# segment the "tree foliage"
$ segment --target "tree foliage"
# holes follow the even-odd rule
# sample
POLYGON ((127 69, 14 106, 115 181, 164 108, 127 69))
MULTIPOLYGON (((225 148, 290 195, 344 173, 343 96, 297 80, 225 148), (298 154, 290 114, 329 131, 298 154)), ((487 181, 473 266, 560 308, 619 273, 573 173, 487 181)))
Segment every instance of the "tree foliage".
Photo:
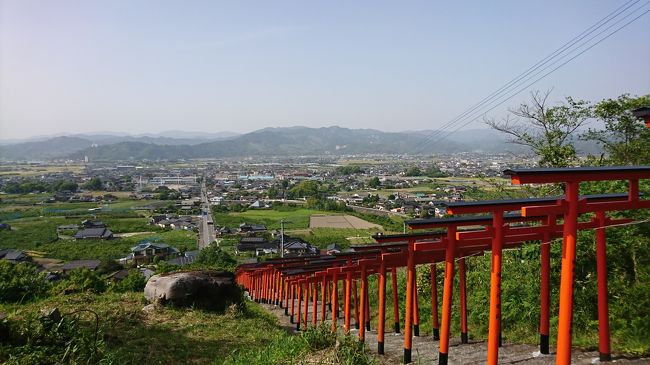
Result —
POLYGON ((78 189, 78 184, 72 181, 66 180, 60 180, 52 182, 48 182, 31 179, 23 179, 18 181, 11 181, 6 183, 2 188, 6 193, 15 194, 25 194, 33 192, 58 192, 65 191, 76 192, 78 189))
POLYGON ((632 110, 650 105, 650 95, 638 97, 632 97, 628 94, 624 94, 615 99, 606 99, 594 105, 594 116, 603 123, 605 129, 598 129, 590 128, 581 138, 587 140, 594 140, 601 144, 608 155, 608 161, 603 162, 619 165, 634 164, 638 165, 650 163, 650 131, 643 122, 632 114, 632 110))
POLYGON ((530 147, 539 158, 539 165, 545 167, 562 167, 569 166, 578 158, 573 141, 574 133, 592 116, 592 107, 586 101, 577 101, 570 97, 566 97, 564 102, 556 106, 547 105, 550 90, 544 93, 538 91, 531 93, 530 104, 523 103, 518 108, 510 110, 510 114, 503 120, 486 119, 486 123, 491 127, 510 136, 510 142, 530 147))
POLYGON ((237 263, 236 259, 231 255, 216 245, 212 245, 201 250, 196 262, 203 266, 208 266, 212 268, 222 269, 230 271, 233 271, 237 263))
POLYGON ((101 179, 97 177, 90 179, 85 185, 84 183, 84 188, 90 190, 102 190, 103 186, 103 183, 101 179))
POLYGON ((40 273, 35 265, 28 263, 23 263, 13 264, 5 260, 0 260, 0 303, 11 302, 22 302, 27 301, 45 294, 49 288, 49 284, 45 279, 44 274, 40 273))
POLYGON ((335 173, 338 175, 349 175, 363 173, 365 172, 363 168, 361 166, 357 165, 347 165, 345 166, 340 166, 335 169, 335 173))
POLYGON ((422 174, 422 172, 420 168, 416 166, 410 166, 405 172, 405 176, 413 177, 416 176, 421 176, 422 174))
POLYGON ((378 177, 376 176, 368 180, 367 185, 371 188, 377 188, 381 186, 381 183, 378 177))
POLYGON ((105 281, 100 274, 97 273, 86 268, 79 268, 71 271, 66 278, 57 284, 53 289, 55 293, 69 294, 70 293, 84 292, 101 293, 105 291, 107 286, 105 281))

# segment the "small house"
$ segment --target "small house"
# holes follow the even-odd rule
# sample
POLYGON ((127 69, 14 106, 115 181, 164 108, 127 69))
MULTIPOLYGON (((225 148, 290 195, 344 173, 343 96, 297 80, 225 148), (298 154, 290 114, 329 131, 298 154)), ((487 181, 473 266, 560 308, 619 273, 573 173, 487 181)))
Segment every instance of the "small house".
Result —
POLYGON ((179 250, 164 243, 155 243, 146 241, 138 244, 138 245, 131 248, 131 254, 122 260, 135 262, 136 264, 152 262, 157 257, 161 260, 166 260, 179 256, 179 250))
POLYGON ((265 232, 267 229, 265 225, 259 224, 251 224, 243 223, 239 225, 239 232, 246 233, 252 233, 265 232))
POLYGON ((256 252, 259 250, 268 250, 270 251, 274 249, 277 253, 277 243, 271 243, 267 241, 264 237, 242 237, 237 245, 235 251, 237 255, 243 252, 256 252))
POLYGON ((85 228, 105 228, 106 226, 103 222, 99 221, 92 221, 87 219, 83 221, 82 220, 81 225, 85 228))
POLYGON ((29 260, 29 256, 23 251, 11 249, 4 249, 0 250, 0 259, 2 259, 10 262, 15 264, 16 263, 27 261, 29 260))
POLYGON ((77 232, 74 236, 75 240, 94 239, 113 239, 113 234, 108 228, 102 227, 104 228, 90 228, 81 230, 77 232))
POLYGON ((74 260, 65 263, 62 267, 63 273, 68 272, 73 270, 78 269, 86 268, 92 271, 96 270, 100 264, 100 260, 74 260))

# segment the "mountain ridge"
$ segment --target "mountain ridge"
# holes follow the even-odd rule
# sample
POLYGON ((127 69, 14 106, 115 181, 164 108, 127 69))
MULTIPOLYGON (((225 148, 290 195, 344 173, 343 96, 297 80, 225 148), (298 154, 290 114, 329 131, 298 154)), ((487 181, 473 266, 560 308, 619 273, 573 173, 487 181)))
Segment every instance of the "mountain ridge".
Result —
MULTIPOLYGON (((439 134, 435 131, 385 132, 373 129, 352 129, 336 126, 314 128, 301 126, 291 127, 270 127, 231 137, 214 140, 205 140, 163 137, 135 136, 121 137, 109 135, 75 135, 51 138, 47 140, 0 146, 0 160, 26 160, 83 159, 87 156, 92 161, 149 160, 161 160, 236 157, 263 155, 269 156, 307 155, 374 154, 416 154, 470 152, 504 152, 505 136, 489 129, 461 131, 438 141, 439 134)), ((522 150, 517 146, 509 145, 512 150, 522 150)))

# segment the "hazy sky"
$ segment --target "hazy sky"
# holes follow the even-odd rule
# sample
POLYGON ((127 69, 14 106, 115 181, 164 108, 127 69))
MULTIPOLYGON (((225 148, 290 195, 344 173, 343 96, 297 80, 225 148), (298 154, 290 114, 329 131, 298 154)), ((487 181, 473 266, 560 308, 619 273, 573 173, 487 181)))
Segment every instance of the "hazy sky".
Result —
MULTIPOLYGON (((269 126, 338 126, 354 128, 373 128, 387 131, 435 129, 483 98, 618 7, 626 1, 579 0, 525 1, 184 1, 109 0, 63 1, 0 0, 0 139, 59 133, 81 133, 99 131, 140 133, 170 130, 246 132, 269 126)), ((641 94, 650 93, 650 13, 527 90, 554 88, 554 100, 568 95, 589 101, 615 97, 623 93, 641 94)), ((525 91, 489 114, 496 117, 528 97, 525 91)), ((650 10, 647 0, 636 4, 650 10)), ((471 125, 483 128, 482 121, 471 125)))

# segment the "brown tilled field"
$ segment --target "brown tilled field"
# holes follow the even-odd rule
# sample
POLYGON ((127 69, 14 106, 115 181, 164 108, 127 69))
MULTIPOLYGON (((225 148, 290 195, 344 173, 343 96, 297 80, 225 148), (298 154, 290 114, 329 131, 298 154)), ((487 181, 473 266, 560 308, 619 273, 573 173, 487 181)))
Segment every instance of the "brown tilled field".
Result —
POLYGON ((341 228, 364 229, 374 229, 383 230, 382 226, 375 224, 369 222, 354 216, 346 215, 339 215, 335 216, 329 215, 312 215, 310 218, 309 228, 341 228))

